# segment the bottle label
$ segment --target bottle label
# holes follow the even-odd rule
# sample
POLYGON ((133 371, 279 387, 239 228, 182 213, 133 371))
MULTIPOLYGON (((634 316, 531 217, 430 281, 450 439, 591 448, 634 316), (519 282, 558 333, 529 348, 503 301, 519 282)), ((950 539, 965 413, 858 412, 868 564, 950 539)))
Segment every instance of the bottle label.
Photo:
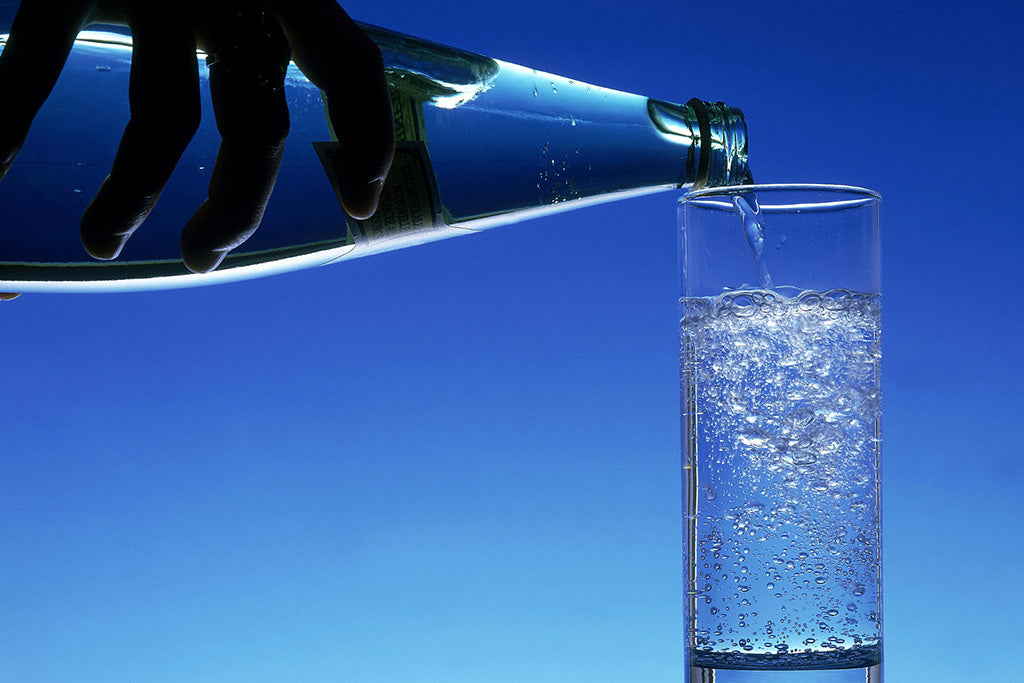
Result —
POLYGON ((397 141, 425 141, 426 137, 422 113, 424 104, 414 98, 402 95, 392 89, 391 94, 391 100, 394 124, 395 137, 397 141))

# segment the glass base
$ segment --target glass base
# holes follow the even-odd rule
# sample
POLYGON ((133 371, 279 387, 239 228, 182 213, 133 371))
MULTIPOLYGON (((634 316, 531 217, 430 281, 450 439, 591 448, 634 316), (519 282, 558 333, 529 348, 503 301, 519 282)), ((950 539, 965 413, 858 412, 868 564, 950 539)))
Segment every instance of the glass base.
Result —
POLYGON ((877 645, 825 652, 805 652, 762 654, 751 654, 734 652, 722 653, 694 650, 690 651, 687 683, 882 683, 881 648, 877 645))
POLYGON ((882 683, 882 668, 880 664, 870 666, 848 669, 802 670, 746 670, 691 667, 689 671, 688 683, 882 683))

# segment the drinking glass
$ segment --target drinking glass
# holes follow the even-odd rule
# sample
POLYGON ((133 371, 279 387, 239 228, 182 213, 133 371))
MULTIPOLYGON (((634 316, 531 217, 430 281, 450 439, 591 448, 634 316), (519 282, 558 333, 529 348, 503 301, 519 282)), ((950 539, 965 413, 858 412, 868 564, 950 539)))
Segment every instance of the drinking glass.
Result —
POLYGON ((686 587, 686 679, 694 683, 873 682, 882 681, 880 439, 880 306, 879 195, 870 190, 847 186, 792 184, 716 188, 689 193, 680 201, 681 333, 681 381, 686 587))

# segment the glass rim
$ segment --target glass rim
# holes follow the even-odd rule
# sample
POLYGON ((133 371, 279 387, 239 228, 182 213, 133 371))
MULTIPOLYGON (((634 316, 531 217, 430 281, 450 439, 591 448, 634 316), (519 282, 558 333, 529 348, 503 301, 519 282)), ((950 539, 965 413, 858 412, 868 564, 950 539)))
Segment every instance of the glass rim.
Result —
POLYGON ((868 188, 849 185, 813 183, 780 183, 770 184, 733 185, 716 187, 709 187, 685 193, 679 200, 680 205, 717 210, 734 211, 733 203, 727 199, 739 195, 756 195, 760 209, 766 213, 804 211, 835 211, 859 207, 878 202, 882 199, 879 193, 868 188), (770 195, 784 192, 795 193, 828 193, 839 196, 828 198, 780 204, 771 202, 770 195))
POLYGON ((718 187, 706 187, 688 192, 684 195, 683 200, 691 197, 698 198, 702 196, 721 194, 727 194, 731 195, 741 193, 789 191, 817 191, 838 192, 865 196, 880 199, 881 195, 874 190, 859 186, 839 184, 819 183, 774 183, 758 184, 753 184, 717 186, 718 187))

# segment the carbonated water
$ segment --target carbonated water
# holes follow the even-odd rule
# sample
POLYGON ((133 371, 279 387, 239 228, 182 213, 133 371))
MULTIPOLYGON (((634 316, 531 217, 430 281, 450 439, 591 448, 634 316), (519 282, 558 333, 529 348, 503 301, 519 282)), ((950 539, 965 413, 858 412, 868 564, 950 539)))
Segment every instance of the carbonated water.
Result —
POLYGON ((692 558, 688 588, 687 641, 692 680, 711 680, 706 672, 718 671, 718 680, 766 680, 750 677, 755 672, 860 669, 857 680, 870 679, 881 660, 879 434, 880 296, 843 289, 795 292, 782 288, 730 291, 713 298, 683 299, 682 346, 684 417, 684 478, 687 488, 687 541, 692 558))

